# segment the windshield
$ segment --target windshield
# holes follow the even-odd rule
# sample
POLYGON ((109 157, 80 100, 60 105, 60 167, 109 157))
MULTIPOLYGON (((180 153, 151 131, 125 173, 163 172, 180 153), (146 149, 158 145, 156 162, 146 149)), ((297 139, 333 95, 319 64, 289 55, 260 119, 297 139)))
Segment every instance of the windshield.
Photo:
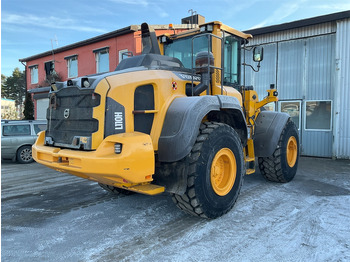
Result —
MULTIPOLYGON (((186 38, 174 40, 174 42, 173 43, 165 44, 164 47, 164 55, 167 56, 174 57, 180 60, 186 68, 191 69, 192 69, 192 64, 191 66, 192 60, 192 37, 188 37, 186 38)), ((204 36, 202 37, 198 37, 193 40, 194 52, 193 62, 195 60, 195 56, 198 52, 203 51, 208 51, 208 38, 204 36)))

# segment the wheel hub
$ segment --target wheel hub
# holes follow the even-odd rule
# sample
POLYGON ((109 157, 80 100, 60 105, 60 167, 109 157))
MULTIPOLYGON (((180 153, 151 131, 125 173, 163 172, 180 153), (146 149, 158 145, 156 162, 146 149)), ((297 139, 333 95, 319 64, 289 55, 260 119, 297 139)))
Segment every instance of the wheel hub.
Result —
POLYGON ((296 163, 298 151, 298 147, 296 139, 294 136, 291 136, 288 141, 287 144, 286 156, 289 167, 294 167, 295 163, 296 163))
POLYGON ((228 194, 231 190, 234 184, 236 178, 236 174, 237 168, 235 156, 229 148, 224 148, 217 152, 212 162, 211 169, 211 173, 210 178, 212 187, 215 193, 220 196, 224 196, 228 194))
POLYGON ((27 161, 31 159, 32 155, 32 153, 30 149, 26 149, 22 151, 21 154, 21 158, 25 161, 27 161))

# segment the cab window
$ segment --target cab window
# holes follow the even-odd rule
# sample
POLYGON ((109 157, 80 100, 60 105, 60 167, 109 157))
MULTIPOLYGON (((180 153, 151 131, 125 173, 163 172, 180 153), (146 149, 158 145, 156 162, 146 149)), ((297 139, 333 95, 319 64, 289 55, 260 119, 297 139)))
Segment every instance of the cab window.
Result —
MULTIPOLYGON (((183 63, 184 67, 188 69, 192 69, 192 37, 189 37, 181 39, 177 39, 170 43, 164 45, 164 55, 177 58, 178 59, 183 63)), ((199 52, 204 51, 208 51, 208 38, 205 36, 201 37, 198 37, 193 40, 193 62, 194 62, 196 54, 199 52)), ((194 69, 194 64, 193 67, 194 69)))
POLYGON ((240 40, 236 37, 230 34, 226 33, 225 32, 224 39, 224 85, 233 86, 238 86, 240 82, 239 76, 240 68, 240 40))

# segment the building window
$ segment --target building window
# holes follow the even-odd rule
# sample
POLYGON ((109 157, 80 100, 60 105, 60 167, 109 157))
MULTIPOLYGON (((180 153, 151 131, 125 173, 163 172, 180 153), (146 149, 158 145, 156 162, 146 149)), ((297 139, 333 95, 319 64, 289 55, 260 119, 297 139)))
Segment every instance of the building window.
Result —
POLYGON ((119 50, 119 63, 124 59, 130 56, 131 54, 132 53, 127 50, 129 49, 122 49, 124 50, 119 50))
POLYGON ((305 108, 306 112, 305 127, 306 130, 327 130, 327 131, 331 130, 332 110, 332 105, 331 101, 306 101, 306 105, 305 108))
POLYGON ((95 50, 94 50, 96 62, 96 73, 109 72, 109 48, 107 47, 99 49, 95 50))
POLYGON ((38 83, 38 66, 36 65, 31 67, 30 66, 31 80, 31 84, 34 84, 38 83))
POLYGON ((65 57, 66 61, 67 59, 68 78, 73 78, 78 76, 78 59, 77 55, 75 55, 73 56, 65 57))
POLYGON ((52 76, 55 71, 55 68, 54 61, 48 61, 50 62, 45 62, 44 66, 45 64, 45 67, 46 77, 50 76, 51 74, 52 76))
POLYGON ((301 113, 301 102, 299 101, 281 101, 280 104, 280 111, 285 113, 289 114, 292 120, 295 124, 298 130, 300 129, 301 113))

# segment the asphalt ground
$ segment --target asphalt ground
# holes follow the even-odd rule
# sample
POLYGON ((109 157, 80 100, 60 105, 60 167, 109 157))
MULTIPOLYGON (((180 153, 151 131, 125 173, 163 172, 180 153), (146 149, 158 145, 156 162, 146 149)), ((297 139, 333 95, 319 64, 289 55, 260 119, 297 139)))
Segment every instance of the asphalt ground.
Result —
POLYGON ((137 194, 125 196, 116 196, 108 193, 93 182, 55 171, 35 163, 24 165, 8 162, 1 162, 1 261, 211 261, 350 261, 350 161, 301 157, 296 178, 291 182, 284 185, 265 181, 259 172, 245 177, 241 193, 235 206, 229 213, 215 220, 207 220, 189 216, 176 208, 168 194, 149 196, 137 194))

